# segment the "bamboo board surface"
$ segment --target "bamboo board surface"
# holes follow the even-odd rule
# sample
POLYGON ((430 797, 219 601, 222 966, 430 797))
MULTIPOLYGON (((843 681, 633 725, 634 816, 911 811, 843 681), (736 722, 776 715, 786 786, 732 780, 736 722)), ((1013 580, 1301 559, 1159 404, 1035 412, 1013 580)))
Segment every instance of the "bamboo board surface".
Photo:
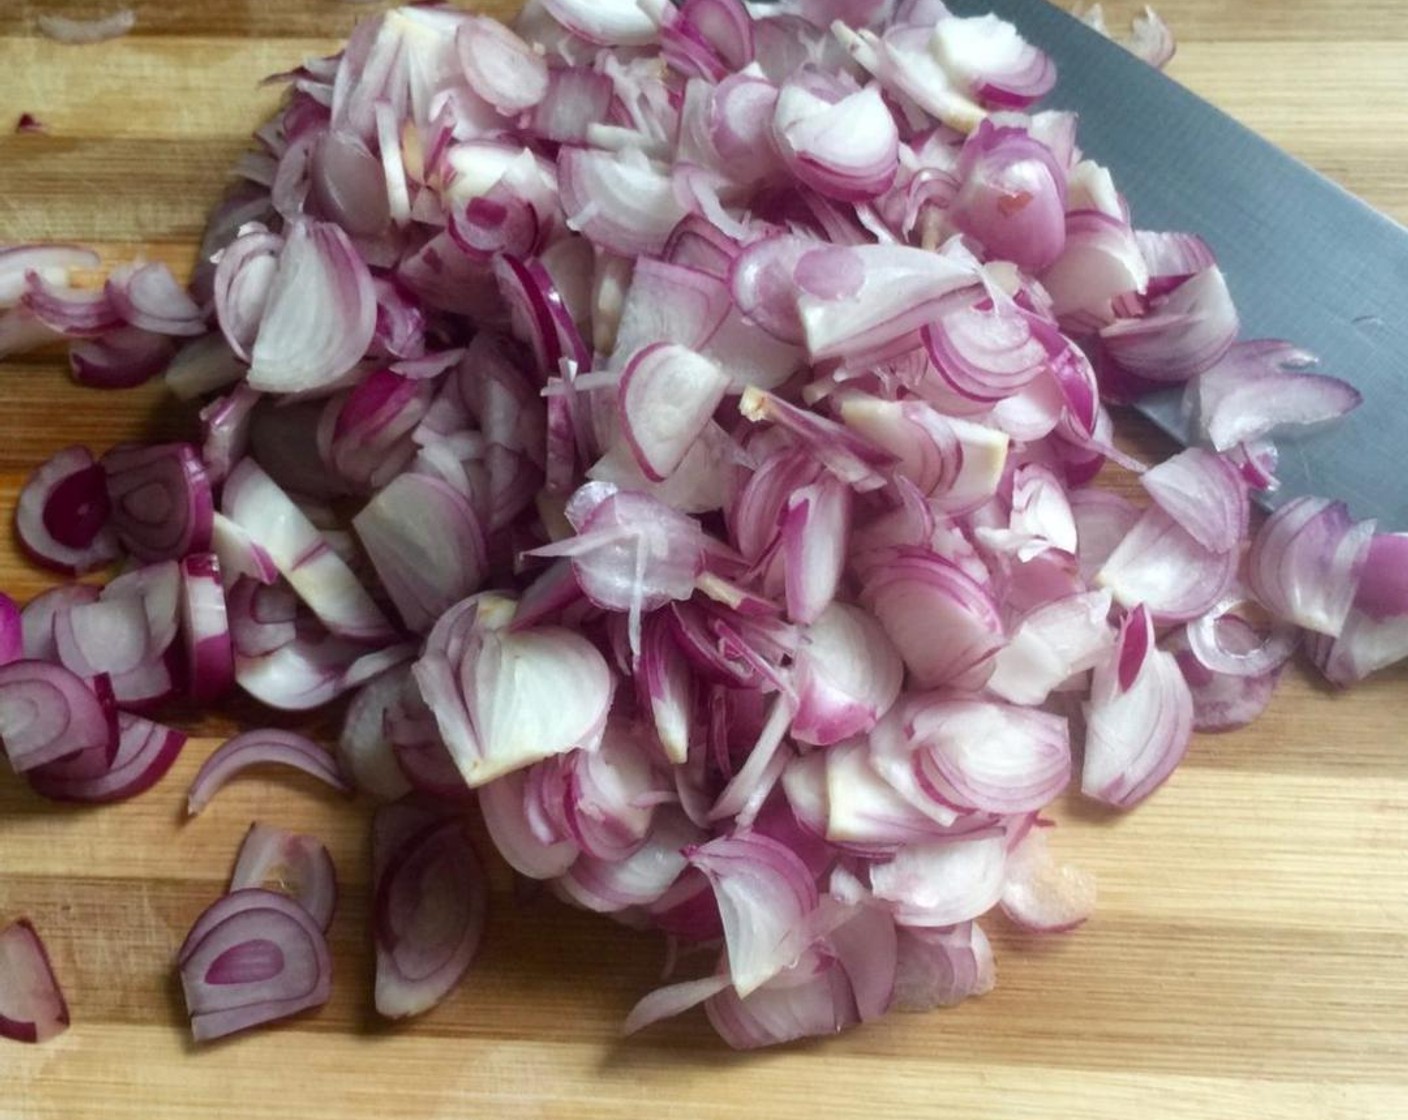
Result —
MULTIPOLYGON (((896 1017, 839 1038, 756 1055, 731 1054, 695 1014, 622 1044, 616 1028, 633 1001, 656 983, 664 960, 660 942, 542 900, 517 905, 499 877, 483 954, 463 987, 442 1007, 408 1027, 378 1025, 370 1006, 365 811, 298 785, 243 779, 194 822, 181 823, 184 789, 206 752, 236 724, 207 718, 168 780, 143 799, 94 812, 55 810, 0 772, 0 922, 29 913, 47 939, 73 1010, 74 1028, 45 1048, 0 1044, 0 1120, 336 1120, 555 1117, 1081 1117, 1089 1120, 1390 1118, 1408 1116, 1408 673, 1391 673, 1346 696, 1331 695, 1294 671, 1263 721, 1237 735, 1199 738, 1171 784, 1128 818, 1063 805, 1062 849, 1100 876, 1099 914, 1075 936, 1038 942, 990 919, 998 960, 998 990, 953 1012, 896 1017), (253 818, 318 834, 329 844, 344 884, 333 933, 335 996, 319 1015, 198 1051, 188 1043, 171 958, 194 917, 220 892, 242 833, 253 818)), ((336 44, 365 10, 330 0, 136 0, 137 32, 100 47, 64 47, 37 37, 33 17, 42 10, 88 15, 108 6, 83 0, 5 0, 0 7, 0 243, 46 237, 96 243, 115 259, 140 251, 188 268, 205 214, 247 134, 276 100, 257 80, 336 44), (24 110, 42 118, 49 135, 10 135, 11 122, 24 110)), ((1160 7, 1182 40, 1174 76, 1400 219, 1408 218, 1408 4, 1400 0, 1166 0, 1160 7)), ((26 470, 60 446, 187 431, 190 418, 164 404, 158 387, 107 395, 71 387, 56 358, 0 370, 0 507, 7 522, 26 470)), ((18 557, 8 531, 0 539, 0 586, 22 600, 49 582, 18 557)), ((1154 450, 1157 438, 1131 426, 1125 439, 1154 450)), ((1105 7, 1118 20, 1134 9, 1118 0, 1105 7)))

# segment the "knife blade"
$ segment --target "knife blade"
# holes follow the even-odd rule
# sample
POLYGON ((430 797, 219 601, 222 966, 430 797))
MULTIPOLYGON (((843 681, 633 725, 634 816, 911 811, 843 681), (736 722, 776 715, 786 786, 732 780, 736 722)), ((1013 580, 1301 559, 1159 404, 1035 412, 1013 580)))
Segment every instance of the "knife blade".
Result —
MULTIPOLYGON (((1397 461, 1408 447, 1408 230, 1059 8, 1042 0, 948 0, 955 15, 998 14, 1051 56, 1058 68, 1058 83, 1043 105, 1079 113, 1079 145, 1089 157, 1109 167, 1129 203, 1137 228, 1195 231, 1210 243, 1227 278, 1242 320, 1242 338, 1283 338, 1321 357, 1321 370, 1349 381, 1364 395, 1364 405, 1328 428, 1296 436, 1279 436, 1281 489, 1266 498, 1271 506, 1305 493, 1344 499, 1358 517, 1378 517, 1381 529, 1408 530, 1408 492, 1397 461)), ((1148 396, 1138 408, 1164 430, 1185 443, 1190 439, 1178 389, 1148 396)))

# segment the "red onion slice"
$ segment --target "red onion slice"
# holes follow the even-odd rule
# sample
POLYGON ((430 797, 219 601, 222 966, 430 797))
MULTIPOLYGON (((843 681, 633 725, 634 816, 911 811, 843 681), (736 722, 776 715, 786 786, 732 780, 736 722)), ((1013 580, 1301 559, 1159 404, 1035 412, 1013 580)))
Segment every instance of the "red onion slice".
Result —
MULTIPOLYGON (((991 258, 1011 261, 1033 272, 1040 272, 1058 260, 1066 243, 1066 175, 1052 151, 1022 128, 995 127, 991 121, 984 121, 965 143, 957 168, 961 183, 951 209, 952 220, 958 228, 981 243, 991 258)), ((940 24, 936 36, 956 21, 944 20, 940 24)))
POLYGON ((1042 274, 1041 281, 1052 297, 1052 312, 1065 323, 1104 325, 1114 321, 1113 301, 1129 293, 1143 293, 1149 282, 1148 268, 1129 221, 1094 210, 1079 210, 1067 215, 1065 248, 1060 258, 1042 274))
POLYGON ((43 1043, 64 1032, 70 1024, 69 1011, 46 948, 31 922, 23 917, 0 930, 0 1037, 31 1044, 43 1043))
POLYGON ((1283 342, 1265 340, 1240 343, 1232 347, 1221 361, 1203 373, 1189 389, 1196 399, 1199 426, 1204 437, 1219 451, 1228 451, 1242 443, 1250 443, 1288 427, 1305 427, 1322 424, 1347 413, 1362 404, 1362 395, 1342 380, 1308 371, 1315 361, 1314 356, 1283 342))
POLYGON ((133 326, 146 331, 175 336, 192 336, 205 334, 206 327, 201 309, 162 262, 126 267, 114 271, 107 281, 107 292, 121 316, 133 326))
POLYGON ((181 625, 185 637, 186 663, 191 698, 199 702, 210 702, 224 695, 234 683, 234 653, 219 561, 215 553, 195 553, 181 560, 181 625))
POLYGON ((326 1004, 331 988, 331 961, 324 935, 303 907, 279 893, 260 889, 245 889, 223 896, 201 915, 179 952, 178 967, 194 1039, 203 1043, 287 1017, 326 1004))
POLYGON ((337 886, 334 866, 325 846, 313 837, 292 833, 256 822, 251 825, 241 845, 228 888, 229 894, 252 887, 284 893, 300 905, 324 933, 329 928, 337 902, 337 886))
MULTIPOLYGON (((1194 729, 1203 732, 1225 732, 1247 725, 1261 715, 1269 704, 1280 677, 1279 666, 1258 675, 1221 673, 1211 670, 1176 636, 1169 646, 1189 687, 1194 707, 1194 729)), ((1264 647, 1262 638, 1252 626, 1234 615, 1225 615, 1215 627, 1219 641, 1231 647, 1251 652, 1264 647)))
POLYGON ((580 855, 554 884, 556 892, 574 904, 599 913, 619 913, 633 907, 658 906, 688 867, 684 849, 703 839, 704 833, 679 810, 665 809, 660 812, 649 835, 630 855, 620 859, 605 859, 585 853, 580 855))
POLYGON ((251 350, 248 383, 260 391, 294 392, 329 388, 347 374, 366 351, 375 330, 376 310, 375 293, 366 264, 341 228, 325 223, 298 221, 292 224, 279 256, 251 350))
POLYGON ((353 526, 404 623, 413 631, 426 632, 449 607, 477 590, 487 569, 486 540, 479 516, 465 498, 439 479, 417 474, 401 474, 390 482, 353 518, 353 526))
POLYGON ((165 370, 164 381, 173 394, 183 400, 191 400, 236 382, 243 376, 245 367, 226 345, 223 337, 218 331, 188 342, 178 351, 165 370))
POLYGON ((373 931, 377 954, 375 1003, 379 1013, 391 1019, 423 1014, 442 1000, 461 979, 477 952, 483 929, 487 892, 479 862, 459 820, 422 819, 412 830, 387 815, 398 805, 380 809, 373 827, 373 858, 376 865, 373 931))
POLYGON ((791 496, 782 523, 781 549, 784 560, 785 596, 789 619, 805 625, 816 621, 834 598, 840 584, 849 542, 852 501, 852 490, 838 479, 828 475, 791 496))
MULTIPOLYGON (((939 824, 904 798, 876 769, 864 742, 852 741, 834 745, 824 752, 825 780, 825 838, 832 843, 875 853, 891 853, 901 845, 924 842, 942 831, 939 824)), ((792 780, 794 794, 800 778, 795 774, 792 780)))
POLYGON ((14 771, 22 773, 78 752, 108 748, 115 732, 107 710, 84 680, 62 666, 33 660, 16 660, 0 667, 0 743, 14 771))
POLYGON ((1247 585, 1263 606, 1281 618, 1312 631, 1334 637, 1341 631, 1351 608, 1357 586, 1365 566, 1374 534, 1373 521, 1354 523, 1345 504, 1305 496, 1289 502, 1271 515, 1254 537, 1247 558, 1247 585))
POLYGON ((209 547, 214 508, 210 480, 195 448, 188 444, 169 444, 144 447, 128 446, 113 448, 103 457, 108 495, 112 505, 112 524, 122 544, 133 556, 145 561, 174 559, 209 547))
POLYGON ((795 296, 806 345, 813 361, 879 350, 922 328, 942 309, 944 297, 974 285, 977 277, 968 264, 909 246, 873 246, 826 249, 824 258, 817 258, 811 273, 821 276, 850 276, 859 282, 844 289, 819 289, 820 294, 802 286, 795 296))
POLYGON ((279 577, 278 569, 266 550, 254 541, 249 532, 217 511, 212 520, 212 550, 217 557, 222 579, 230 587, 243 577, 265 585, 276 583, 279 577))
POLYGON ((1161 507, 1206 549, 1215 552, 1233 551, 1247 534, 1249 512, 1246 486, 1238 469, 1218 454, 1200 448, 1190 448, 1155 466, 1140 476, 1140 483, 1161 507))
POLYGON ((857 201, 881 194, 892 184, 897 170, 898 138, 895 122, 879 91, 873 86, 828 102, 797 82, 784 86, 775 106, 772 127, 777 147, 791 171, 802 182, 829 197, 847 201, 857 201))
MULTIPOLYGON (((260 321, 266 310, 284 239, 256 223, 241 227, 238 236, 220 252, 213 279, 213 300, 220 328, 234 359, 239 359, 230 382, 243 377, 258 333, 260 321)), ((205 372, 206 355, 192 353, 191 360, 195 365, 194 376, 176 374, 179 383, 194 382, 190 387, 199 391, 217 376, 218 365, 209 373, 205 372)))
POLYGON ((1068 783, 1072 766, 1066 720, 1036 709, 972 700, 946 700, 917 696, 909 698, 901 716, 906 735, 893 734, 899 728, 888 725, 889 734, 877 733, 871 738, 876 767, 881 773, 907 785, 900 775, 907 764, 919 788, 934 801, 957 809, 1003 815, 1037 811, 1053 800, 1068 783))
POLYGON ((637 352, 627 363, 620 384, 618 401, 622 430, 646 477, 659 482, 674 472, 710 420, 728 388, 729 378, 715 362, 682 346, 658 342, 637 352))
POLYGON ((637 687, 652 716, 657 739, 669 761, 677 766, 685 763, 689 753, 690 731, 694 711, 695 687, 689 664, 675 642, 669 613, 659 612, 646 621, 642 635, 642 645, 636 677, 637 687))
POLYGON ((1081 787, 1083 794, 1120 809, 1131 808, 1154 792, 1170 775, 1182 759, 1192 735, 1194 714, 1192 696, 1172 654, 1154 648, 1152 616, 1141 606, 1125 617, 1117 645, 1108 658, 1095 667, 1089 703, 1085 707, 1087 731, 1081 787))
POLYGON ((990 692, 1011 703, 1037 705, 1044 703, 1051 692, 1076 675, 1089 670, 1104 657, 1115 639, 1108 620, 1112 599, 1107 591, 1070 595, 1035 608, 1021 619, 1006 646, 995 655, 993 673, 986 685, 990 692))
POLYGON ((52 762, 27 773, 26 777, 33 789, 50 800, 91 804, 104 804, 130 799, 148 790, 166 775, 188 740, 184 733, 125 712, 116 713, 117 739, 115 750, 102 765, 93 768, 72 766, 68 758, 52 762))
POLYGON ((715 839, 686 853, 690 863, 708 877, 722 914, 732 987, 745 997, 793 962, 807 943, 805 922, 817 905, 818 897, 811 874, 797 856, 780 842, 758 834, 743 832, 715 839))
POLYGON ((1213 367, 1224 357, 1236 339, 1240 324, 1222 273, 1215 265, 1191 278, 1168 295, 1155 301, 1152 310, 1140 320, 1120 320, 1101 330, 1102 345, 1121 368, 1138 377, 1159 382, 1182 382, 1213 367))
POLYGON ((569 226, 601 246, 626 256, 658 255, 686 211, 678 201, 670 178, 654 168, 639 150, 616 153, 580 148, 563 148, 558 165, 563 206, 569 226))
POLYGON ((904 670, 900 655, 872 615, 848 603, 832 602, 806 631, 794 662, 794 680, 799 703, 791 725, 791 735, 799 741, 824 747, 870 730, 888 711, 900 693, 904 670))
POLYGON ((1209 672, 1234 676, 1259 677, 1277 670, 1289 660, 1296 648, 1299 636, 1294 626, 1281 622, 1274 623, 1265 637, 1252 641, 1247 640, 1249 625, 1234 612, 1247 602, 1238 594, 1226 598, 1211 610, 1186 626, 1186 636, 1189 649, 1198 662, 1209 672), (1224 619, 1233 625, 1229 629, 1220 626, 1224 619))
POLYGON ((145 607, 141 600, 123 595, 61 609, 53 618, 55 654, 60 663, 80 677, 91 678, 101 674, 110 678, 116 701, 128 707, 137 707, 164 699, 174 691, 171 669, 151 632, 145 607))
POLYGON ((518 873, 533 879, 552 879, 567 872, 581 852, 571 838, 547 839, 533 825, 525 799, 529 772, 520 769, 478 787, 478 802, 487 830, 499 853, 518 873))
POLYGON ((980 101, 1001 109, 1023 109, 1049 92, 1056 82, 1056 68, 1047 55, 1024 40, 1012 24, 989 14, 970 18, 940 18, 934 28, 932 47, 935 58, 951 77, 980 101))
POLYGON ((1111 592, 1116 602, 1130 609, 1144 603, 1160 622, 1185 622, 1205 613, 1226 593, 1235 578, 1238 560, 1236 552, 1213 552, 1202 545, 1159 506, 1150 507, 1102 565, 1094 581, 1111 592))
POLYGON ((331 631, 343 637, 371 642, 391 637, 395 631, 346 563, 333 551, 311 521, 257 463, 248 458, 241 461, 226 480, 222 500, 225 517, 245 531, 268 556, 298 594, 331 631))
POLYGON ((393 801, 410 793, 412 788, 400 766, 391 740, 388 722, 405 689, 415 687, 409 676, 409 666, 400 666, 370 680, 357 691, 348 706, 338 743, 337 755, 340 769, 357 788, 382 801, 393 801))
POLYGON ((673 1017, 701 1004, 711 997, 720 993, 731 985, 727 975, 716 975, 662 987, 646 995, 632 1009, 623 1023, 622 1034, 627 1037, 665 1019, 673 1017))
POLYGON ((28 603, 21 613, 23 655, 29 659, 45 661, 58 661, 58 654, 54 636, 54 619, 56 615, 74 605, 90 603, 99 598, 100 588, 89 584, 70 583, 61 585, 37 596, 28 603))
POLYGON ((989 592, 949 560, 936 553, 900 549, 889 562, 869 574, 861 599, 882 625, 919 687, 957 686, 980 687, 993 670, 993 657, 1005 642, 1003 623, 989 592), (933 642, 933 634, 941 632, 948 636, 944 643, 933 642))
POLYGON ((26 655, 25 644, 25 627, 20 609, 10 597, 0 592, 0 666, 21 659, 26 655))
POLYGON ((20 543, 37 563, 76 575, 104 566, 121 555, 117 537, 110 524, 111 507, 107 492, 105 471, 85 448, 75 446, 58 452, 32 474, 21 491, 14 518, 20 543))
POLYGON ((736 987, 725 989, 705 1002, 705 1010, 712 1026, 729 1046, 737 1050, 750 1050, 807 1037, 833 1035, 855 1024, 860 1018, 845 970, 833 959, 817 955, 806 957, 770 984, 742 997, 736 987))
POLYGON ((480 17, 466 21, 456 34, 456 47, 467 79, 476 93, 506 115, 512 115, 529 109, 541 102, 549 88, 549 70, 544 61, 522 39, 496 20, 480 17))
POLYGON ((293 768, 319 780, 334 790, 350 795, 353 791, 339 773, 333 756, 311 740, 292 732, 273 729, 264 729, 244 733, 227 741, 207 758, 193 780, 188 795, 188 813, 192 816, 199 814, 225 784, 251 767, 267 764, 293 768))

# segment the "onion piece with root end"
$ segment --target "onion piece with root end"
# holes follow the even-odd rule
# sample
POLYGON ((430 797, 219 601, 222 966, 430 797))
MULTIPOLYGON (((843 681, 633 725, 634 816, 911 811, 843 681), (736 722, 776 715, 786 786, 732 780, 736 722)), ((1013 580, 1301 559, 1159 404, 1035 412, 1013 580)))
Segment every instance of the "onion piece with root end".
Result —
POLYGON ((0 930, 0 1037, 31 1044, 44 1043, 64 1032, 70 1024, 69 1010, 45 946, 29 919, 20 919, 0 930))
POLYGON ((1001 899, 1003 912, 1025 930, 1040 933, 1068 933, 1089 919, 1095 908, 1096 889, 1094 877, 1071 865, 1057 862, 1050 850, 1047 836, 1048 828, 1032 827, 1008 857, 1007 876, 1001 899))
POLYGON ((337 899, 337 887, 334 866, 325 846, 316 839, 255 822, 251 825, 241 845, 230 880, 228 893, 250 888, 277 890, 286 894, 304 908, 321 930, 326 931, 331 923, 337 899))

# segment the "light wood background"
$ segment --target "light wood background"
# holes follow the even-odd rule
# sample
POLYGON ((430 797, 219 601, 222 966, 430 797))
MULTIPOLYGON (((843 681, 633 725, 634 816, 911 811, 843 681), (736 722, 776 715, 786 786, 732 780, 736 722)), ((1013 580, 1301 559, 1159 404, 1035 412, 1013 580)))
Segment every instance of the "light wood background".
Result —
MULTIPOLYGON (((1134 815, 1115 819, 1069 804, 1060 843, 1101 878, 1099 915, 1072 938, 1034 941, 991 919, 1000 970, 997 991, 954 1012, 897 1017, 839 1038, 746 1057, 729 1053, 696 1014, 621 1044, 615 1030, 632 1001, 655 984, 664 959, 660 942, 542 900, 516 905, 500 879, 483 956, 460 991, 421 1021, 392 1029, 374 1022, 365 934, 365 812, 297 785, 245 780, 227 790, 197 822, 180 822, 184 788, 211 744, 234 724, 207 720, 166 783, 134 803, 96 811, 55 810, 0 773, 0 921, 29 913, 47 938, 73 1009, 73 1030, 45 1048, 0 1044, 0 1117, 4 1120, 323 1120, 556 1117, 1037 1117, 1304 1120, 1408 1117, 1408 674, 1397 672, 1339 697, 1294 672, 1265 719, 1243 733, 1199 740, 1171 784, 1134 815), (197 1051, 187 1043, 171 959, 192 919, 219 893, 243 830, 255 818, 324 836, 345 885, 332 935, 337 981, 330 1006, 291 1025, 197 1051)), ((0 242, 50 237, 96 243, 115 258, 140 251, 187 268, 203 218, 244 138, 275 100, 258 79, 336 44, 365 10, 330 0, 135 0, 139 28, 129 39, 74 48, 37 38, 32 21, 40 10, 93 14, 118 0, 0 1, 0 242), (21 110, 41 117, 50 135, 10 135, 21 110)), ((1182 40, 1174 75, 1402 220, 1408 213, 1408 1, 1166 0, 1161 7, 1182 40)), ((6 520, 26 469, 61 445, 186 430, 188 418, 162 405, 159 387, 110 396, 71 387, 57 358, 0 367, 0 505, 6 520)), ((0 543, 0 586, 23 599, 47 581, 17 558, 7 531, 0 543)), ((1129 426, 1125 438, 1153 450, 1153 437, 1129 426)), ((1119 20, 1135 6, 1119 0, 1106 7, 1119 20)))

